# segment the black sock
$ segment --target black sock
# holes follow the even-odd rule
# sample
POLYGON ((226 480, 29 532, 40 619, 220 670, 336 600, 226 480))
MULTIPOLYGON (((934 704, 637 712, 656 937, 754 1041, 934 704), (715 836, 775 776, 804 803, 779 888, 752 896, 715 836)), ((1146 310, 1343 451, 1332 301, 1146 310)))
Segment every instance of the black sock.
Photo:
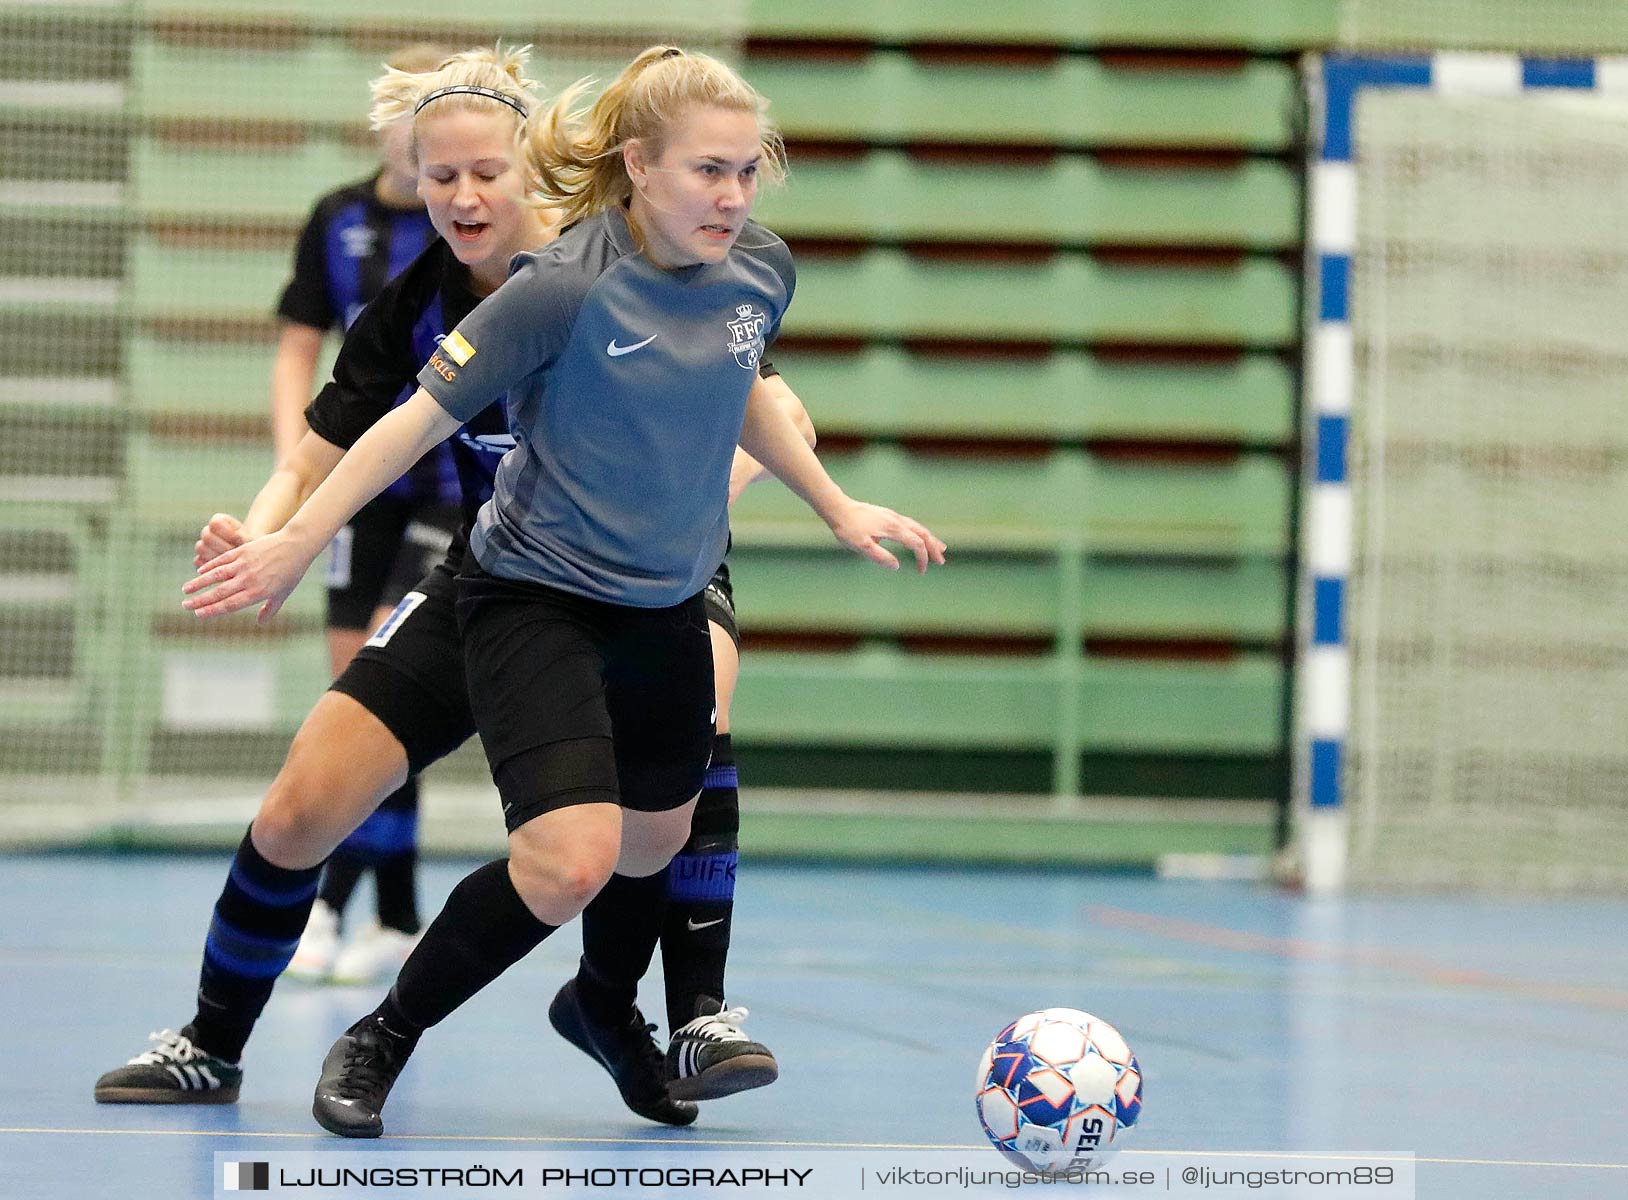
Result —
POLYGON ((247 1040, 274 987, 275 981, 292 957, 315 900, 319 867, 297 870, 279 868, 262 857, 246 834, 233 860, 225 886, 215 906, 204 949, 195 1017, 187 1029, 194 1043, 210 1053, 232 1062, 240 1058, 247 1040))
POLYGON ((703 999, 723 1003, 725 969, 730 941, 737 860, 739 805, 737 775, 729 733, 716 735, 712 760, 693 819, 691 838, 667 870, 669 900, 661 941, 669 1030, 675 1030, 694 1018, 703 999))
POLYGON ((438 1023, 544 940, 557 928, 538 920, 524 904, 509 876, 506 858, 479 867, 456 886, 401 969, 396 983, 377 1011, 393 1030, 410 1037, 438 1023))
POLYGON ((625 1020, 628 1010, 636 1004, 638 984, 648 969, 661 933, 668 886, 665 871, 641 879, 615 873, 584 911, 582 919, 583 954, 578 970, 578 993, 585 1008, 602 1018, 625 1020))
POLYGON ((417 853, 413 849, 380 859, 374 867, 377 896, 377 909, 379 922, 382 927, 409 934, 416 934, 421 927, 417 905, 416 882, 417 853))
POLYGON ((341 848, 335 851, 322 870, 317 898, 336 913, 342 913, 348 902, 365 868, 365 860, 341 848))

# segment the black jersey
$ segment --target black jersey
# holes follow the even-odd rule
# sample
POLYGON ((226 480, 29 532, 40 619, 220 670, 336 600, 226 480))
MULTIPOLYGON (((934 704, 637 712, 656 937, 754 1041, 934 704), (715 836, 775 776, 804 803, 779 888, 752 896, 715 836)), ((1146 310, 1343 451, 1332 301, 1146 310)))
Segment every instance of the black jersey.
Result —
POLYGON ((386 206, 376 197, 378 174, 331 191, 316 202, 296 244, 293 274, 282 294, 276 313, 285 319, 314 328, 343 333, 372 298, 437 238, 433 227, 424 209, 397 209, 386 206))
MULTIPOLYGON (((347 450, 375 423, 417 388, 417 374, 445 336, 479 303, 467 271, 444 241, 436 241, 378 293, 351 325, 334 366, 333 375, 305 412, 310 429, 332 444, 347 450)), ((515 444, 506 422, 503 397, 498 398, 465 424, 445 446, 455 467, 466 527, 492 492, 493 477, 500 459, 515 444)))
MULTIPOLYGON (((281 318, 314 328, 344 333, 369 301, 438 238, 426 212, 388 207, 377 198, 378 174, 331 191, 316 202, 296 245, 293 273, 276 308, 281 318)), ((404 501, 434 505, 458 503, 459 489, 455 466, 449 452, 438 450, 426 456, 406 477, 393 483, 386 493, 404 501)))

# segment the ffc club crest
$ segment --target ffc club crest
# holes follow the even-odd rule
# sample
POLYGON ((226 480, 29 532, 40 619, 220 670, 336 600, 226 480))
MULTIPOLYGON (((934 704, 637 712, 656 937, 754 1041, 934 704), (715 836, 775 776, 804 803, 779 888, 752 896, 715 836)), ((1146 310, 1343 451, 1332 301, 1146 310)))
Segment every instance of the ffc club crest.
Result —
POLYGON ((767 316, 750 304, 742 304, 735 307, 736 319, 727 322, 730 336, 728 348, 738 364, 744 369, 756 370, 764 350, 764 332, 767 322, 767 316))

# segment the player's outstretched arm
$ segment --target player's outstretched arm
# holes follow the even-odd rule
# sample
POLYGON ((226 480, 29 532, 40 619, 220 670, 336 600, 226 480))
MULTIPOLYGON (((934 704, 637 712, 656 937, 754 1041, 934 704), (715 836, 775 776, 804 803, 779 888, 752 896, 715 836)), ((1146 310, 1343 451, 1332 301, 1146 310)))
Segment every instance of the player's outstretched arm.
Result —
POLYGON ((423 454, 455 431, 460 423, 421 388, 403 404, 372 425, 280 530, 250 541, 202 565, 197 576, 183 585, 184 606, 199 616, 225 615, 261 603, 259 619, 265 621, 279 610, 319 552, 357 511, 421 458, 423 454))
POLYGON ((195 547, 194 567, 199 567, 247 541, 282 528, 304 501, 328 476, 343 457, 344 451, 316 434, 307 432, 290 455, 284 457, 255 498, 242 521, 229 514, 215 513, 202 529, 195 547))
MULTIPOLYGON (((758 379, 753 383, 754 390, 761 388, 783 409, 810 448, 817 445, 816 429, 800 399, 780 374, 758 379)), ((728 501, 733 504, 749 484, 771 477, 766 468, 749 454, 737 447, 731 469, 728 501)))
POLYGON ((888 540, 900 544, 913 554, 919 573, 925 573, 930 563, 944 564, 946 544, 917 521, 887 508, 852 500, 830 478, 786 412, 766 389, 754 385, 748 397, 747 410, 739 441, 740 448, 763 465, 811 507, 825 521, 839 541, 875 563, 896 570, 899 560, 881 544, 888 540))
POLYGON ((307 429, 304 411, 310 400, 325 333, 323 329, 285 319, 281 326, 271 374, 271 412, 275 457, 279 464, 296 450, 307 429))

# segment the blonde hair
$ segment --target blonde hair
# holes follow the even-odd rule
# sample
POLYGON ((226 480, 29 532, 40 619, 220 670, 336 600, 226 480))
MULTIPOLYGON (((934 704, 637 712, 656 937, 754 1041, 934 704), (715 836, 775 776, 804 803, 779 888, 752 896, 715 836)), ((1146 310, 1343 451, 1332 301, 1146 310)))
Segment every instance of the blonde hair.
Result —
MULTIPOLYGON (((416 72, 391 66, 370 84, 373 100, 369 116, 371 129, 381 130, 405 118, 416 120, 425 98, 449 88, 474 88, 493 92, 510 102, 477 92, 460 91, 435 98, 429 114, 436 115, 448 112, 509 113, 515 116, 517 138, 526 118, 540 103, 533 91, 536 83, 523 75, 530 58, 530 46, 506 48, 500 43, 490 48, 472 49, 445 57, 432 69, 416 72)), ((413 138, 413 153, 416 160, 418 139, 413 138)))
POLYGON ((565 225, 628 200, 633 190, 621 152, 629 142, 638 141, 659 157, 668 125, 690 106, 700 104, 753 114, 759 122, 761 142, 760 176, 773 184, 784 180, 787 168, 783 141, 766 114, 768 101, 727 65, 710 56, 659 44, 640 53, 587 109, 572 111, 595 81, 581 79, 528 121, 523 141, 536 189, 546 202, 558 207, 565 225))
POLYGON ((425 73, 435 70, 451 58, 453 52, 446 46, 433 43, 421 42, 400 47, 386 57, 383 65, 407 73, 425 73))

